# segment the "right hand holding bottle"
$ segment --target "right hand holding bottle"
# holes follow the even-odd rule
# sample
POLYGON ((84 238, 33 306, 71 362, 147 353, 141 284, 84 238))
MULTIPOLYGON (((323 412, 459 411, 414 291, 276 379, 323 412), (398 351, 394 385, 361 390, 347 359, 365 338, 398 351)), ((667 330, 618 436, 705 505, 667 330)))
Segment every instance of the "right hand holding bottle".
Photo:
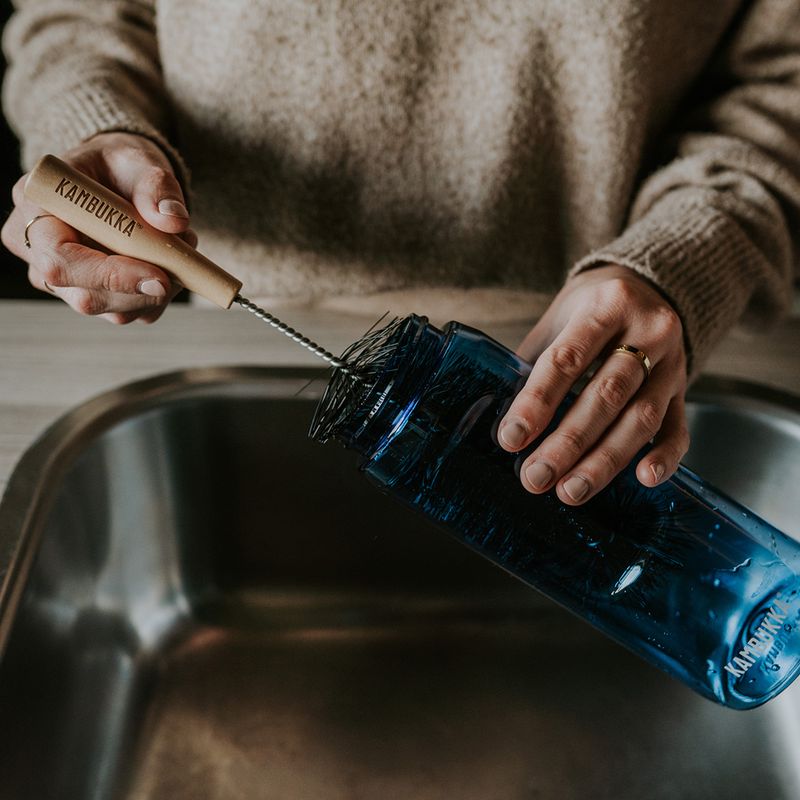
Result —
MULTIPOLYGON (((13 188, 14 209, 2 229, 2 243, 13 253, 28 263, 28 279, 34 287, 59 297, 81 314, 98 315, 115 324, 125 324, 137 320, 148 323, 156 321, 182 287, 158 266, 129 257, 108 253, 69 225, 50 215, 38 219, 28 230, 29 248, 25 243, 25 226, 44 211, 24 198, 23 189, 27 175, 22 175, 13 188)), ((147 223, 160 230, 180 235, 194 247, 198 239, 189 228, 189 217, 180 185, 165 154, 154 142, 140 135, 114 132, 95 135, 61 156, 64 161, 130 200, 147 223)))

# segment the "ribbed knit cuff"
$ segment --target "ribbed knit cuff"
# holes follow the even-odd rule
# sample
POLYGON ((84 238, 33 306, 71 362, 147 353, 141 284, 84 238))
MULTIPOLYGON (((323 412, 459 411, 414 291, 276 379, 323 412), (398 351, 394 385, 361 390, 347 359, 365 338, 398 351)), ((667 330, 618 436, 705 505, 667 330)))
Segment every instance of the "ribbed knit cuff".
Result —
POLYGON ((75 146, 96 134, 119 131, 145 136, 158 145, 169 159, 188 200, 190 174, 185 162, 156 124, 121 92, 113 89, 102 78, 86 80, 67 91, 63 91, 49 101, 42 113, 41 124, 24 137, 22 159, 24 168, 29 169, 45 153, 58 154, 75 146))
POLYGON ((581 259, 569 272, 569 277, 602 264, 617 264, 632 269, 653 283, 673 306, 681 318, 690 380, 697 376, 711 349, 741 316, 754 290, 759 272, 758 261, 764 261, 744 231, 731 216, 712 206, 705 190, 692 187, 668 193, 613 242, 581 259))

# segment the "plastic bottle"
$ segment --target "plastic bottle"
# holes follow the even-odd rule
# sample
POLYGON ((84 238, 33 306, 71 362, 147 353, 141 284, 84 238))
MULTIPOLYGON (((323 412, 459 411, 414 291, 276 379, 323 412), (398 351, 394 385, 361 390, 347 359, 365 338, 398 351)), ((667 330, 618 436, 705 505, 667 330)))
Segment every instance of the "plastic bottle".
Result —
MULTIPOLYGON (((800 545, 681 466, 673 477, 654 489, 640 485, 633 469, 644 451, 604 490, 580 507, 563 505, 553 490, 540 496, 526 492, 519 479, 520 466, 541 438, 517 454, 503 450, 496 442, 497 427, 532 366, 486 334, 454 321, 439 330, 424 317, 413 315, 393 322, 361 347, 360 362, 370 366, 368 379, 355 384, 337 369, 314 415, 309 435, 323 442, 332 437, 359 454, 359 467, 380 489, 425 514, 459 540, 707 698, 737 710, 759 706, 787 687, 800 671, 800 545)), ((568 395, 543 437, 553 429, 575 397, 568 395)))

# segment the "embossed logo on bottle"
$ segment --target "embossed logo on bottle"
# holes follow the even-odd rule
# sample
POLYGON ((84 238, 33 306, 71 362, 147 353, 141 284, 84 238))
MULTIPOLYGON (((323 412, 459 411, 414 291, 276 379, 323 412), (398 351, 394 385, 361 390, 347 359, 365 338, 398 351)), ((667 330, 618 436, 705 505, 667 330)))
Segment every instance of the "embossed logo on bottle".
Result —
POLYGON ((793 628, 790 624, 784 624, 791 607, 777 599, 769 609, 763 620, 745 646, 724 668, 728 672, 737 677, 743 676, 749 669, 755 665, 757 658, 766 657, 766 666, 771 667, 777 656, 784 648, 793 628))
POLYGON ((58 194, 76 205, 88 213, 93 214, 113 228, 130 238, 136 226, 136 222, 123 212, 104 201, 91 192, 66 178, 62 178, 54 190, 58 194))

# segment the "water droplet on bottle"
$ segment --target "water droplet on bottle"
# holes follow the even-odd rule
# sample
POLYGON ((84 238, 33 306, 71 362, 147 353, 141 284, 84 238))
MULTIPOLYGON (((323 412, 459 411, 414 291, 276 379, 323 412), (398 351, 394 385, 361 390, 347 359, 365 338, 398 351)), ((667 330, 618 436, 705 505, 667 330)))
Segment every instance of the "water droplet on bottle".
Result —
POLYGON ((707 659, 707 674, 716 674, 717 670, 716 670, 714 662, 710 659, 707 659))
POLYGON ((774 671, 778 671, 780 670, 780 666, 776 663, 773 663, 770 668, 770 669, 774 671))
POLYGON ((718 587, 720 584, 720 580, 719 578, 715 578, 713 582, 714 587, 718 587))
POLYGON ((708 609, 708 615, 709 619, 713 621, 716 620, 716 614, 712 609, 708 609))
POLYGON ((745 569, 749 567, 752 561, 752 558, 747 558, 742 562, 734 567, 732 570, 733 573, 735 573, 740 569, 745 569))
POLYGON ((721 524, 717 523, 714 526, 715 531, 720 529, 720 525, 721 524))

